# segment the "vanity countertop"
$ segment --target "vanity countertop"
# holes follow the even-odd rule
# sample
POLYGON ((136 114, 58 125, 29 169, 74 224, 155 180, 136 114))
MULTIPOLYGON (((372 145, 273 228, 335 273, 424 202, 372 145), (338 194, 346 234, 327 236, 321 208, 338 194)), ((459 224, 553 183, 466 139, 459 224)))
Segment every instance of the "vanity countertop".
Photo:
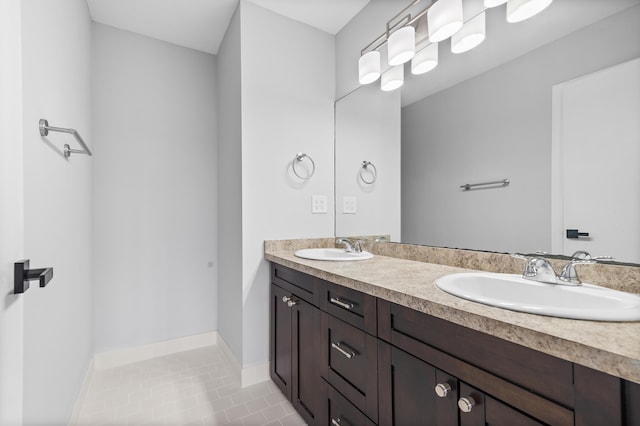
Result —
POLYGON ((377 255, 369 260, 353 262, 337 262, 308 260, 296 257, 293 250, 271 250, 267 248, 264 255, 267 260, 362 292, 521 345, 569 361, 640 384, 640 322, 605 322, 565 319, 510 311, 465 300, 441 291, 434 285, 437 279, 448 274, 473 271, 474 270, 377 255))

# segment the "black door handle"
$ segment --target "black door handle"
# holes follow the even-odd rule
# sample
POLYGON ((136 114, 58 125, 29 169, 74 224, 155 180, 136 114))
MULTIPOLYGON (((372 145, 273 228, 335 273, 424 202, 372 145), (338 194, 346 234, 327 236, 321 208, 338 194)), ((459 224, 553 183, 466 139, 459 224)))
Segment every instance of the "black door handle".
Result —
POLYGON ((39 287, 45 287, 53 277, 53 268, 30 269, 30 260, 26 259, 14 263, 14 293, 17 294, 24 293, 29 287, 29 281, 39 279, 39 287))
POLYGON ((587 232, 581 232, 580 233, 578 229, 566 229, 566 238, 571 239, 577 239, 581 237, 589 237, 589 233, 587 232))

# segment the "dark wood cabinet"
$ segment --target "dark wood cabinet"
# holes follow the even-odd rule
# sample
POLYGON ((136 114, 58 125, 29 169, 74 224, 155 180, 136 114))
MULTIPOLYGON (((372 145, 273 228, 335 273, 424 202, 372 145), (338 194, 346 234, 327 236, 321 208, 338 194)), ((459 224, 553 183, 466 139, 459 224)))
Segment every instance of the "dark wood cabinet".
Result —
POLYGON ((293 354, 292 333, 292 313, 291 309, 283 299, 291 294, 277 286, 272 284, 270 295, 270 376, 274 382, 288 399, 291 400, 292 394, 292 358, 293 354))
POLYGON ((386 425, 410 425, 415 423, 420 418, 423 425, 458 426, 457 404, 458 386, 456 379, 437 369, 425 362, 407 353, 384 342, 379 342, 379 396, 380 404, 379 423, 386 425), (437 384, 442 385, 441 398, 434 392, 437 384))
POLYGON ((563 426, 640 425, 640 384, 632 383, 423 313, 274 264, 271 276, 271 377, 309 425, 327 426, 355 425, 370 426, 377 424, 387 426, 419 425, 454 426, 527 426, 546 425, 563 426))
MULTIPOLYGON (((321 379, 319 368, 320 320, 320 310, 308 301, 313 301, 313 290, 309 291, 301 290, 293 283, 284 282, 285 289, 273 283, 273 277, 277 277, 279 271, 272 267, 272 280, 270 296, 271 319, 270 324, 270 374, 272 379, 292 403, 296 409, 309 425, 316 425, 316 419, 322 399, 322 394, 318 384, 321 379), (298 295, 303 294, 304 298, 298 295)), ((281 276, 294 277, 294 282, 297 274, 288 274, 286 270, 281 276)), ((312 283, 309 288, 313 288, 312 283)))

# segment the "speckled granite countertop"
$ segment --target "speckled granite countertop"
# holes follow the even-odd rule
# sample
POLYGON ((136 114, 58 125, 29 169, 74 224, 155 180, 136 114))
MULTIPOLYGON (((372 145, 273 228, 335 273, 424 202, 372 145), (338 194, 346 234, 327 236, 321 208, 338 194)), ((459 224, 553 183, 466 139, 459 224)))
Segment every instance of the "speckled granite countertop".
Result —
POLYGON ((448 274, 473 271, 468 269, 377 255, 373 259, 354 262, 313 261, 295 257, 292 249, 273 249, 267 245, 264 259, 416 310, 479 331, 603 372, 640 384, 640 322, 603 322, 565 319, 516 312, 488 306, 462 299, 441 291, 434 284, 437 279, 448 274))

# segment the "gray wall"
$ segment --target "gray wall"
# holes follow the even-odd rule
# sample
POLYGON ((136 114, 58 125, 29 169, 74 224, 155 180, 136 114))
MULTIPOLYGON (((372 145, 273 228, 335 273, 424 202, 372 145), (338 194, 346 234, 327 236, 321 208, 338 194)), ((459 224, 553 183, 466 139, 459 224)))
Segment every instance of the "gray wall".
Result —
POLYGON ((94 171, 94 307, 96 352, 129 347, 216 330, 217 326, 217 255, 216 251, 217 229, 217 141, 215 76, 216 64, 214 56, 95 23, 92 35, 92 80, 94 171))
POLYGON ((403 108, 402 115, 402 242, 503 251, 521 251, 550 250, 551 126, 551 87, 556 84, 640 56, 640 6, 636 6, 578 31, 474 78, 403 108), (462 192, 458 185, 508 177, 512 182, 508 188, 462 192))
POLYGON ((51 133, 45 139, 39 135, 38 122, 40 118, 48 119, 51 126, 76 128, 92 148, 94 141, 91 126, 90 76, 91 28, 87 5, 84 0, 22 0, 22 78, 24 158, 24 252, 33 267, 54 267, 54 277, 47 287, 39 288, 35 282, 22 297, 24 304, 24 408, 23 425, 67 424, 92 355, 92 171, 95 157, 75 155, 66 161, 62 152, 64 144, 77 145, 69 134, 51 133))
POLYGON ((240 11, 238 7, 233 16, 217 55, 218 68, 216 78, 218 94, 218 174, 218 246, 223 249, 218 251, 218 277, 219 289, 218 317, 219 333, 240 362, 242 354, 242 171, 241 144, 242 140, 241 117, 241 76, 240 35, 240 11))
POLYGON ((392 241, 399 241, 401 237, 400 227, 401 163, 400 165, 401 124, 400 91, 384 92, 376 84, 361 87, 335 103, 335 146, 336 236, 389 235, 392 241), (373 177, 372 168, 368 168, 369 172, 363 170, 361 166, 363 161, 371 161, 378 172, 374 183, 368 184, 364 183, 360 176, 360 171, 369 182, 373 177), (344 213, 343 205, 344 197, 356 197, 356 213, 344 213))
POLYGON ((23 165, 21 47, 21 10, 20 0, 0 0, 0 63, 2 63, 2 72, 0 79, 0 157, 0 294, 4 295, 0 308, 0 391, 0 425, 22 425, 23 393, 15 391, 22 388, 23 378, 23 316, 24 311, 23 296, 14 294, 14 261, 24 258, 23 165))
POLYGON ((241 17, 242 39, 242 177, 243 347, 242 366, 248 366, 267 363, 268 359, 268 303, 269 281, 268 263, 264 259, 263 243, 265 239, 329 237, 334 235, 333 195, 334 181, 334 66, 335 54, 333 36, 257 6, 243 0, 241 17), (290 169, 292 158, 299 152, 305 152, 313 158, 316 164, 315 176, 303 183, 293 175, 290 169), (311 214, 311 198, 313 194, 326 195, 328 200, 328 214, 311 214))

